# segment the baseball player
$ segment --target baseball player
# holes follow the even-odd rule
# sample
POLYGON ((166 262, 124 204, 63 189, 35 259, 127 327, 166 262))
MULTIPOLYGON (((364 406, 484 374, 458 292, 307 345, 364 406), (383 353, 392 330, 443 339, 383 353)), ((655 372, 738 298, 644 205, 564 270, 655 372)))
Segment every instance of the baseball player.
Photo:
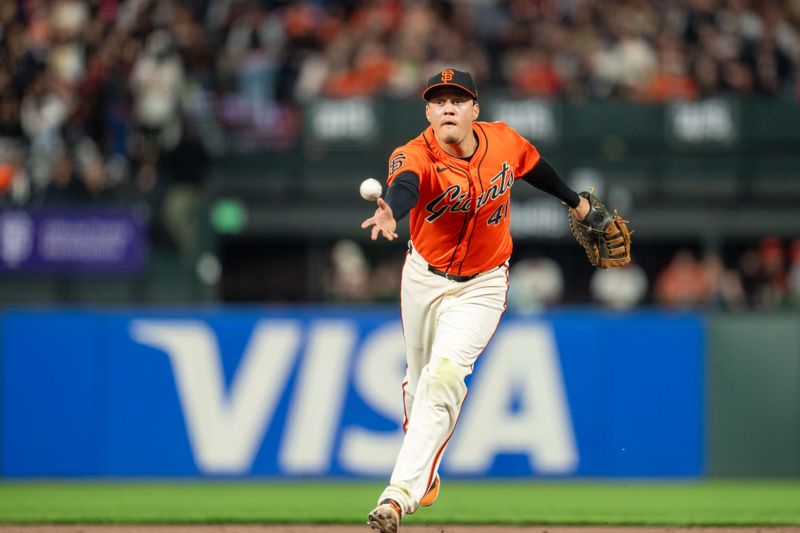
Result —
POLYGON ((405 436, 388 485, 379 498, 377 507, 369 513, 368 525, 384 533, 396 533, 403 515, 415 512, 418 507, 431 505, 439 495, 440 481, 437 471, 445 448, 456 425, 466 393, 465 379, 472 371, 475 362, 492 337, 506 306, 509 258, 513 249, 509 226, 511 186, 521 179, 558 198, 570 207, 579 221, 590 211, 589 201, 568 187, 532 144, 503 122, 479 122, 478 92, 470 73, 448 67, 430 78, 422 95, 429 127, 413 140, 394 150, 389 159, 386 199, 378 198, 375 213, 360 226, 371 231, 372 241, 380 235, 391 241, 397 238, 397 221, 409 214, 411 238, 402 274, 401 311, 407 354, 407 372, 402 384, 405 420, 405 436))

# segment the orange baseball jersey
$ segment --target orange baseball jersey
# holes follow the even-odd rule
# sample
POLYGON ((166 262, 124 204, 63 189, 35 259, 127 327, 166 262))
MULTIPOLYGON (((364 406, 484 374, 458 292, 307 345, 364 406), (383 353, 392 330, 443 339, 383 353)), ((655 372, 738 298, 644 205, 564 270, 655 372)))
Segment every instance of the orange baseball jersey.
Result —
POLYGON ((478 140, 478 147, 469 161, 448 155, 437 143, 431 126, 417 137, 394 151, 390 156, 387 183, 391 184, 395 176, 407 171, 415 173, 420 179, 420 194, 417 203, 410 213, 410 231, 415 250, 432 266, 454 275, 467 276, 494 268, 506 261, 511 256, 512 242, 509 225, 510 205, 510 191, 516 177, 523 176, 532 170, 540 159, 538 149, 503 122, 474 122, 473 128, 478 140))

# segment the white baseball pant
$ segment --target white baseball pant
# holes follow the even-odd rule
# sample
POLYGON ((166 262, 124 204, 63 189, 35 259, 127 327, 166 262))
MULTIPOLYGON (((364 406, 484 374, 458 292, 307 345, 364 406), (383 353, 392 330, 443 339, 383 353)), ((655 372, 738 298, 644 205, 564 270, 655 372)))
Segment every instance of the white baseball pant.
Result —
POLYGON ((464 380, 472 372, 474 363, 490 341, 505 310, 508 287, 508 262, 463 283, 447 279, 429 271, 427 263, 411 245, 402 271, 401 310, 407 357, 407 370, 403 385, 406 433, 388 486, 377 501, 392 498, 401 505, 405 514, 413 513, 434 479, 447 443, 455 427, 467 390, 464 380))

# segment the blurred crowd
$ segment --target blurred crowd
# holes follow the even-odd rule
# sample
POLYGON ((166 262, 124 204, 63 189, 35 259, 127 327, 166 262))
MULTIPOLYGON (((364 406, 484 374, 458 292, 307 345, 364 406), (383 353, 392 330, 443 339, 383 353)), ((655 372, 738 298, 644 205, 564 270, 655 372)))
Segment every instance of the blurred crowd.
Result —
MULTIPOLYGON (((708 252, 699 257, 694 249, 678 248, 665 267, 647 272, 636 260, 626 267, 592 271, 587 294, 568 283, 565 273, 567 259, 560 257, 529 257, 512 262, 509 278, 508 308, 520 313, 535 312, 561 305, 588 301, 608 308, 622 310, 643 305, 653 305, 669 309, 715 309, 731 311, 800 309, 800 239, 785 242, 773 237, 761 239, 757 246, 746 248, 727 261, 718 253, 708 252)), ((389 301, 398 299, 402 258, 383 258, 373 263, 367 258, 362 248, 355 241, 343 240, 334 244, 331 249, 326 292, 330 299, 349 302, 389 301)))
POLYGON ((210 161, 207 139, 198 138, 196 125, 208 117, 199 103, 204 97, 203 78, 212 61, 207 42, 192 6, 180 2, 55 0, 2 0, 0 8, 0 202, 9 205, 37 206, 82 203, 141 203, 155 214, 151 226, 168 229, 168 235, 180 249, 196 247, 197 226, 194 222, 210 161))
POLYGON ((735 0, 507 0, 503 1, 429 0, 261 1, 251 0, 1 0, 0 5, 0 195, 13 203, 71 200, 111 200, 168 189, 167 184, 203 181, 208 153, 225 148, 225 128, 248 127, 249 136, 235 141, 277 145, 289 142, 300 123, 292 105, 320 95, 336 97, 383 95, 415 98, 428 74, 447 64, 472 70, 483 92, 502 91, 539 97, 612 98, 655 101, 722 95, 765 96, 797 100, 800 90, 797 74, 800 57, 800 0, 773 1, 735 0))
MULTIPOLYGON (((304 98, 318 95, 341 96, 385 94, 416 97, 426 77, 446 65, 461 66, 474 74, 481 89, 548 98, 620 98, 652 102, 723 95, 780 97, 797 100, 800 90, 796 73, 800 55, 800 1, 699 0, 539 0, 403 2, 384 0, 374 2, 324 3, 271 12, 256 26, 261 34, 269 34, 273 52, 263 56, 280 57, 280 39, 284 39, 291 56, 273 63, 275 98, 304 98), (269 19, 285 17, 281 37, 265 28, 279 26, 269 19)), ((262 41, 261 51, 271 48, 262 41)))
POLYGON ((771 237, 761 240, 757 247, 747 248, 739 255, 737 263, 728 267, 719 255, 709 254, 698 260, 688 248, 677 251, 669 264, 656 278, 653 294, 655 303, 668 307, 713 307, 733 310, 752 309, 764 310, 800 307, 800 238, 787 243, 771 237))

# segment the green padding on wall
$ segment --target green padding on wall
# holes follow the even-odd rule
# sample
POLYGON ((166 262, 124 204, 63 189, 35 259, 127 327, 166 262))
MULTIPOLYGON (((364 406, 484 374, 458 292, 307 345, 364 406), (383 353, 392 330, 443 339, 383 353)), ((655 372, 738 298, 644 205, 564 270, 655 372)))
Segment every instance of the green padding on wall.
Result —
POLYGON ((711 315, 708 321, 708 473, 712 475, 768 475, 777 476, 800 475, 800 314, 753 314, 738 315, 711 315))

